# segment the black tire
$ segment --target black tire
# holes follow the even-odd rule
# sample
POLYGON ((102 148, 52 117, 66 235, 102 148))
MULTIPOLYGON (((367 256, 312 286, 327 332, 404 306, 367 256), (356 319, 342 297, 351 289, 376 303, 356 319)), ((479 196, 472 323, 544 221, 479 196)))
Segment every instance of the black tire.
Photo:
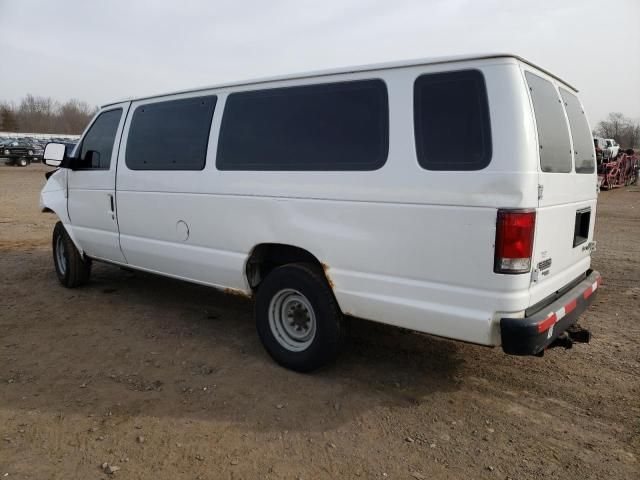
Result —
POLYGON ((62 222, 57 222, 54 228, 52 241, 53 257, 56 273, 59 280, 66 288, 75 288, 85 284, 89 281, 91 269, 91 260, 83 258, 66 231, 62 222))
MULTIPOLYGON (((340 350, 345 334, 343 316, 331 289, 320 269, 305 263, 294 263, 279 267, 270 272, 260 285, 257 294, 255 306, 255 317, 258 334, 265 348, 275 361, 285 367, 300 372, 309 372, 317 369, 334 360, 340 350), (296 351, 283 345, 287 341, 277 334, 277 328, 270 319, 270 311, 273 307, 272 302, 277 302, 284 292, 292 291, 303 296, 312 310, 315 328, 313 336, 307 340, 308 346, 296 351)), ((297 320, 290 320, 290 326, 297 320)))
POLYGON ((20 167, 26 167, 29 163, 27 159, 25 158, 19 158, 16 162, 15 164, 20 167))

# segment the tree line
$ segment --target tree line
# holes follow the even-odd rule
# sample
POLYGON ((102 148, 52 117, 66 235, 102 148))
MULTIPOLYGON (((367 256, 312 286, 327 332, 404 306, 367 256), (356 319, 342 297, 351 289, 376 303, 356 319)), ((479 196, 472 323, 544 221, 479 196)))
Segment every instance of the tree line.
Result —
POLYGON ((76 99, 72 99, 62 103, 56 101, 49 97, 41 97, 28 94, 18 104, 8 103, 0 103, 0 131, 23 133, 40 133, 81 134, 97 109, 85 102, 76 99))
POLYGON ((622 113, 614 112, 609 114, 606 120, 599 122, 594 130, 594 135, 605 138, 611 138, 624 148, 636 148, 640 147, 640 122, 625 117, 622 113))

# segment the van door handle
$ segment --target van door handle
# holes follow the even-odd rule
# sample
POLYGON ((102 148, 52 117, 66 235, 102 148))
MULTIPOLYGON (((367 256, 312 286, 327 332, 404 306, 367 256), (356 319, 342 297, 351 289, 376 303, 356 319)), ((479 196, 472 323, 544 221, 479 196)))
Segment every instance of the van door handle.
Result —
POLYGON ((110 205, 110 209, 108 213, 111 215, 112 220, 115 220, 114 198, 115 197, 111 194, 108 194, 110 205))

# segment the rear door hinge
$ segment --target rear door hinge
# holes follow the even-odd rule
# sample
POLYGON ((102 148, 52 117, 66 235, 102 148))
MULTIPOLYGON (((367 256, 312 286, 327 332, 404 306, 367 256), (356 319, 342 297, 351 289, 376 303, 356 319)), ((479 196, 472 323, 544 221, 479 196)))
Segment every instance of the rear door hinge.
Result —
POLYGON ((538 187, 538 200, 541 200, 543 197, 543 185, 539 184, 538 187))

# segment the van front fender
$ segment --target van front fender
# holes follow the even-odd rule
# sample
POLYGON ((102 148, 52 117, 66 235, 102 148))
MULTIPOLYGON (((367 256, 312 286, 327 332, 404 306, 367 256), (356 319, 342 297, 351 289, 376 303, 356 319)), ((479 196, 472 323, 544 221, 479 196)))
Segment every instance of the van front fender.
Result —
POLYGON ((74 244, 80 253, 83 254, 85 253, 75 237, 68 212, 67 206, 66 185, 62 189, 59 181, 51 181, 56 177, 61 174, 56 172, 58 175, 53 175, 45 185, 40 195, 39 206, 42 213, 52 213, 56 215, 63 224, 66 231, 74 244))

